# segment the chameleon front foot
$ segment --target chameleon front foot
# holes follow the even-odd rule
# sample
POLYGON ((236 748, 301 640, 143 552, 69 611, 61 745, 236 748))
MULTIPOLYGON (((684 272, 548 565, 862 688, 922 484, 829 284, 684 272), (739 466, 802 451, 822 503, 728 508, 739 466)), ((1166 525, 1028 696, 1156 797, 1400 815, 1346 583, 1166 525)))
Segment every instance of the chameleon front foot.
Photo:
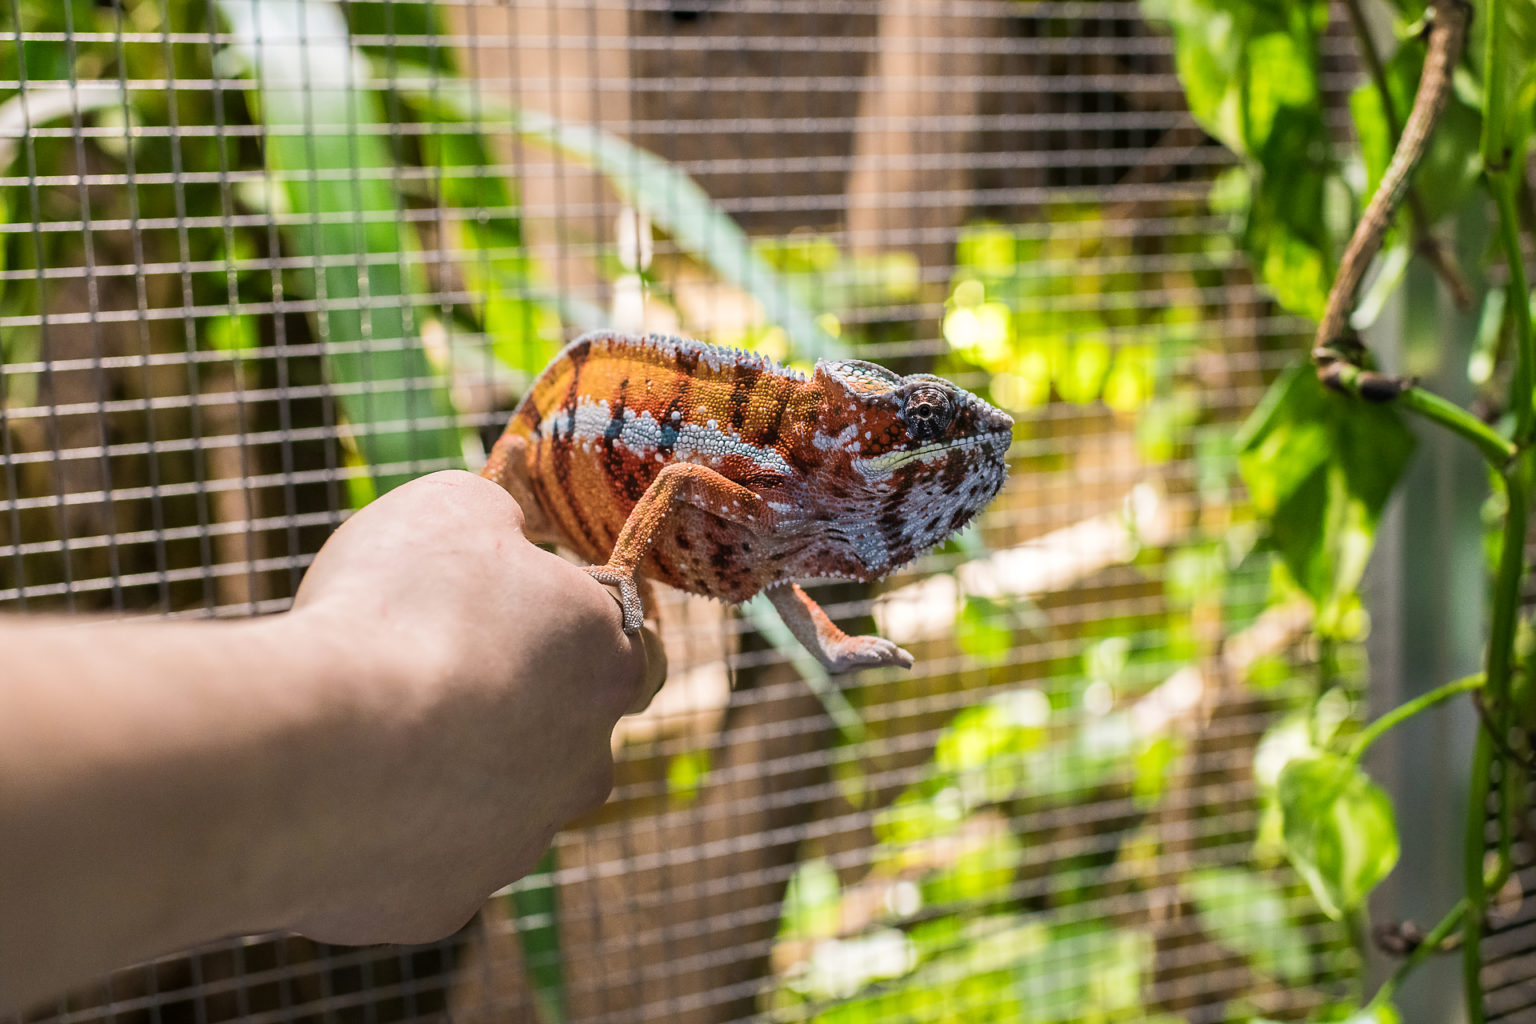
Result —
POLYGON ((623 615, 622 626, 624 633, 632 635, 638 632, 642 627, 644 618, 644 609, 637 581, 634 573, 611 569, 606 566, 583 566, 584 571, 602 584, 618 586, 623 615))
POLYGON ((850 636, 834 624, 822 609, 797 583, 770 587, 765 593, 785 624, 806 649, 831 673, 840 673, 856 668, 892 666, 910 668, 914 662, 913 656, 893 642, 877 635, 850 636))
POLYGON ((813 651, 831 673, 840 673, 856 668, 892 666, 910 668, 914 662, 913 656, 907 651, 888 639, 875 635, 844 636, 838 641, 825 643, 820 651, 813 651))

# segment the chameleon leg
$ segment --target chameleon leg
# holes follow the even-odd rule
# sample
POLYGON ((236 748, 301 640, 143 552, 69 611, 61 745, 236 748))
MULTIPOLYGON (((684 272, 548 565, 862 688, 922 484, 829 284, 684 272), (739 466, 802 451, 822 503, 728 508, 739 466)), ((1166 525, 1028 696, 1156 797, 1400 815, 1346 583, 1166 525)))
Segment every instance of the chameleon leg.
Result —
POLYGON ((797 584, 790 583, 770 587, 765 593, 795 638, 831 672, 838 673, 857 667, 870 667, 894 665, 909 669, 914 660, 911 654, 887 639, 874 635, 849 636, 833 623, 822 608, 797 584))
POLYGON ((492 449, 481 475, 503 487, 517 502, 524 515, 524 534, 535 543, 554 543, 560 539, 538 501, 529 481, 528 458, 528 441, 522 436, 509 431, 502 434, 492 449))
POLYGON ((621 530, 606 565, 585 567, 587 572, 600 582, 618 586, 624 608, 623 627, 627 634, 639 630, 644 618, 643 606, 636 580, 636 568, 649 551, 663 525, 678 505, 692 505, 737 524, 766 531, 772 527, 773 513, 765 501, 755 492, 707 467, 684 463, 665 465, 631 511, 621 530))

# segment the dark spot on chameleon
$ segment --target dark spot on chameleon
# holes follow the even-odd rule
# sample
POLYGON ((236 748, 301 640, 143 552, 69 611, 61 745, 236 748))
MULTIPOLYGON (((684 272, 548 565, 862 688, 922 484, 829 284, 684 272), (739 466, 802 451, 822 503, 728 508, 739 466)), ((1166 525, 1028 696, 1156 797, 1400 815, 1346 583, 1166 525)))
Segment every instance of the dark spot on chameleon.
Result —
POLYGON ((744 425, 746 412, 751 394, 751 385, 757 373, 749 367, 737 365, 731 388, 729 422, 732 429, 739 433, 744 425))
POLYGON ((710 563, 719 573, 723 574, 728 572, 732 563, 732 553, 729 546, 715 540, 713 553, 710 559, 710 563))
POLYGON ((691 550, 692 544, 686 536, 679 534, 675 540, 676 546, 681 550, 686 551, 691 550))
POLYGON ((744 541, 740 545, 740 551, 744 554, 751 554, 751 543, 744 541))
POLYGON ((658 451, 670 453, 674 448, 679 432, 678 428, 669 420, 661 425, 658 442, 658 451))
POLYGON ((570 359, 574 362, 581 362, 589 355, 592 343, 590 339, 582 339, 573 343, 570 348, 568 354, 570 359))
POLYGON ((968 519, 968 511, 964 508, 959 508, 950 517, 948 525, 948 531, 951 532, 957 531, 968 519))
POLYGON ((623 421, 621 415, 615 415, 607 424, 604 431, 604 440, 610 443, 617 439, 622 431, 623 425, 623 421))
POLYGON ((616 470, 613 474, 620 482, 625 498, 632 503, 638 502, 647 490, 650 482, 643 474, 616 470))

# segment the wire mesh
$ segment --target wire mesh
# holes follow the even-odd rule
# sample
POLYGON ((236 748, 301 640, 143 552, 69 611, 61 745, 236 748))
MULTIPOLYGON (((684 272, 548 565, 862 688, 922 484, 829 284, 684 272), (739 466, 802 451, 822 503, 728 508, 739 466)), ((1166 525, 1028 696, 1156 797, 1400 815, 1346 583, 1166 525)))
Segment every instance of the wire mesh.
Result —
MULTIPOLYGON (((1230 158, 1186 114, 1168 45, 1132 3, 669 0, 424 3, 302 0, 0 1, 0 608, 211 616, 282 612, 327 533, 374 493, 422 472, 474 463, 529 380, 567 337, 594 326, 679 332, 799 361, 849 351, 905 372, 931 369, 990 396, 1019 420, 1010 485, 969 541, 947 545, 881 586, 823 585, 814 591, 839 622, 869 621, 919 656, 911 674, 871 672, 833 687, 793 657, 758 617, 671 594, 661 611, 674 676, 650 712, 620 725, 617 788, 605 809, 562 833, 540 872, 498 895, 463 933, 423 949, 338 949, 283 935, 234 939, 126 971, 31 1015, 36 1020, 568 1020, 572 1021, 1297 1019, 1341 994, 1355 954, 1260 842, 1251 754, 1261 734, 1292 707, 1304 617, 1272 607, 1233 476, 1229 437, 1301 334, 1252 282, 1205 197, 1230 158), (1257 960, 1241 937, 1269 920, 1283 952, 1257 960)), ((1353 83, 1344 46, 1332 47, 1332 89, 1353 83)))

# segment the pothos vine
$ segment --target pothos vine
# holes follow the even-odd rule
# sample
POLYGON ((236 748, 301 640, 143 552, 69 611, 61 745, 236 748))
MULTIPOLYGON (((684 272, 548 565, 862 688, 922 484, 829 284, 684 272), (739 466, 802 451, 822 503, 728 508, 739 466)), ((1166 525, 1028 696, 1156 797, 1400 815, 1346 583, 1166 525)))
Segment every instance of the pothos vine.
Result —
MULTIPOLYGON (((1414 102, 1381 183, 1353 232, 1328 297, 1311 353, 1320 380, 1330 388, 1368 402, 1392 402, 1475 445, 1505 496, 1499 553, 1490 600, 1490 628, 1481 676, 1448 684, 1384 716, 1361 733, 1351 754, 1354 761, 1380 733, 1410 716, 1462 693, 1470 693, 1479 710, 1480 726, 1473 757, 1464 842, 1463 896, 1428 933, 1413 942, 1406 958, 1374 994, 1367 1010, 1388 1005, 1405 976, 1459 935, 1467 1019, 1474 1024, 1484 1020, 1480 946, 1491 898, 1507 882, 1513 869, 1514 815, 1524 802, 1520 787, 1529 785, 1531 760, 1516 748, 1531 726, 1517 706, 1517 685, 1526 669, 1518 650, 1521 591, 1536 464, 1536 351, 1521 241, 1521 180, 1506 133, 1510 100, 1504 67, 1509 58, 1504 0, 1488 0, 1482 19, 1484 85, 1480 149, 1483 183, 1496 212, 1498 241, 1507 271, 1514 353, 1509 406, 1513 423, 1501 429, 1403 377, 1386 376, 1369 368, 1367 349, 1347 321, 1368 268, 1380 250, 1416 168, 1427 151, 1452 90, 1456 68, 1464 55, 1472 9, 1464 0, 1431 0, 1425 15, 1426 55, 1414 102), (1500 788, 1491 867, 1488 858, 1487 815, 1496 777, 1500 788)), ((1363 20, 1352 2, 1353 22, 1369 52, 1363 20)), ((1383 103, 1390 109, 1390 95, 1377 73, 1383 103)))

